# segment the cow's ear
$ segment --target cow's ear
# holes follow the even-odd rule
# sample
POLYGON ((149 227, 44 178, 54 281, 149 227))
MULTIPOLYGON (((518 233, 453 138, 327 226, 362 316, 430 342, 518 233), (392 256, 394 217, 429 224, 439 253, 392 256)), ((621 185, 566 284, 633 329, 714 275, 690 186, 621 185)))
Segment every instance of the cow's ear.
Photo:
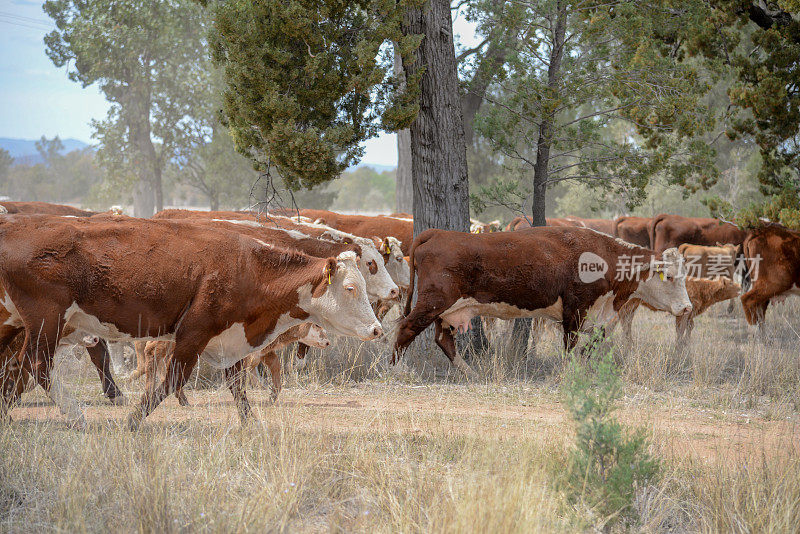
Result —
POLYGON ((379 249, 382 255, 390 256, 391 252, 391 245, 388 237, 381 242, 379 249))
POLYGON ((312 297, 317 298, 323 295, 327 289, 332 283, 332 281, 338 267, 337 260, 331 257, 327 259, 325 266, 322 273, 322 278, 313 289, 312 293, 312 297))

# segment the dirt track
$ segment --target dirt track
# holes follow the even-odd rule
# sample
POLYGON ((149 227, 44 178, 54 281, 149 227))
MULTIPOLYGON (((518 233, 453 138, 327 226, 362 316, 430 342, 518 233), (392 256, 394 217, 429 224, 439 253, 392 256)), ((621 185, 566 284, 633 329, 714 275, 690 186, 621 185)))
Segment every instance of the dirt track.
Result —
MULTIPOLYGON (((248 393, 257 418, 269 427, 285 425, 341 433, 405 433, 425 436, 469 434, 483 436, 490 440, 503 440, 532 433, 549 435, 560 441, 572 431, 565 409, 552 388, 523 385, 518 386, 432 384, 421 386, 366 383, 356 387, 343 388, 285 389, 277 405, 269 405, 266 390, 257 389, 248 393)), ((617 415, 630 426, 644 426, 652 431, 654 444, 662 454, 706 461, 743 462, 766 456, 797 455, 800 450, 800 416, 790 415, 781 420, 770 420, 754 411, 727 410, 698 407, 688 400, 650 394, 641 399, 626 398, 617 415)), ((182 409, 172 397, 151 415, 145 424, 208 422, 239 425, 232 399, 227 389, 187 391, 192 407, 182 409)), ((40 391, 26 397, 24 403, 11 411, 14 421, 66 423, 56 408, 40 391)), ((91 426, 122 424, 131 406, 111 406, 106 401, 87 392, 86 416, 91 426)), ((127 397, 138 400, 138 392, 130 391, 127 397)))

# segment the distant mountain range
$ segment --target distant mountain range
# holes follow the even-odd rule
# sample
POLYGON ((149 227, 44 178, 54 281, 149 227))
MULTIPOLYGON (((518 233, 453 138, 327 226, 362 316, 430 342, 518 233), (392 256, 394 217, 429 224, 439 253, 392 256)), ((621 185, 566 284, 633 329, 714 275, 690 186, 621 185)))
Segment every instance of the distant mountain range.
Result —
MULTIPOLYGON (((42 159, 37 150, 35 144, 39 140, 30 140, 11 138, 0 138, 0 148, 4 149, 9 152, 16 162, 14 163, 32 165, 41 163, 42 159)), ((62 153, 67 153, 76 150, 80 150, 89 146, 88 144, 79 140, 70 138, 60 140, 64 146, 62 153)))

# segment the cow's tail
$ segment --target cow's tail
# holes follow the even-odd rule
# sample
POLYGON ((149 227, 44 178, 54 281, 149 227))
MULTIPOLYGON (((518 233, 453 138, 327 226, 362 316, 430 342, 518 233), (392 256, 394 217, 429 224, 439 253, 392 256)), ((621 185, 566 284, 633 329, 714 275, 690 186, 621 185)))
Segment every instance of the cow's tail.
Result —
POLYGON ((650 248, 655 251, 655 246, 656 228, 663 219, 665 215, 661 214, 652 219, 648 226, 648 235, 650 242, 650 248))
POLYGON ((433 234, 433 232, 423 231, 413 242, 409 254, 410 274, 408 294, 403 315, 408 316, 411 310, 415 288, 415 276, 416 272, 415 257, 415 251, 417 247, 425 243, 433 234))

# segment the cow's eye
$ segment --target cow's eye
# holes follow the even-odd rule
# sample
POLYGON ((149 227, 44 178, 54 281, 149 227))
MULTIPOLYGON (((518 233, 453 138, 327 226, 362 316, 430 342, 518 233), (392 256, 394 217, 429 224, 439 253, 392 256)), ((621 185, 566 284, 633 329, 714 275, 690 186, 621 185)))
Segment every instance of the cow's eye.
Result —
POLYGON ((668 274, 667 276, 666 274, 666 277, 667 281, 672 282, 673 280, 673 276, 668 274))
POLYGON ((344 288, 349 292, 354 293, 356 289, 355 286, 351 285, 348 285, 344 288))

